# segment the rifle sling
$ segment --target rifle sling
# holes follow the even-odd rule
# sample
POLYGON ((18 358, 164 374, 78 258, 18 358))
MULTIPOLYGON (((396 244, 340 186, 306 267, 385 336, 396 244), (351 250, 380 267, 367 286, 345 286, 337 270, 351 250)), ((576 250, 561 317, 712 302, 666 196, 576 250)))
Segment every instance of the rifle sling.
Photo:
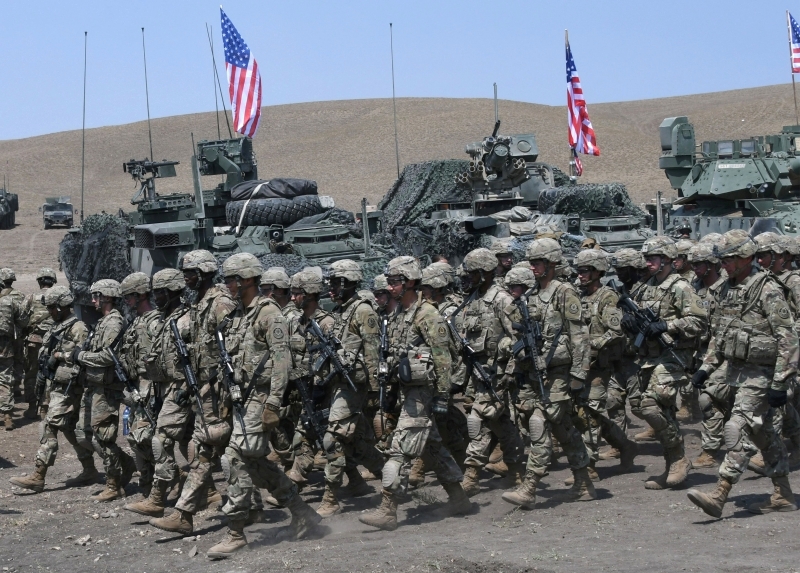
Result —
POLYGON ((562 324, 556 331, 549 351, 545 359, 545 366, 548 367, 553 358, 558 345, 561 334, 562 334, 563 326, 562 324))
POLYGON ((260 377, 263 372, 270 357, 270 352, 266 351, 262 357, 256 368, 253 372, 253 374, 243 394, 242 399, 243 404, 247 403, 249 396, 255 384, 256 380, 260 377))

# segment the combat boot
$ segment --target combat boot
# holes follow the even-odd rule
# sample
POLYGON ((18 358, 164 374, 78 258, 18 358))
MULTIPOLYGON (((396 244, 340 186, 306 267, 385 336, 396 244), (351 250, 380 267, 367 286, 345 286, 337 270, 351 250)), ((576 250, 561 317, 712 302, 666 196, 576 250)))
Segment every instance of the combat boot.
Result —
POLYGON ((770 498, 767 501, 760 504, 752 504, 748 506, 748 511, 757 514, 764 514, 774 512, 784 512, 797 511, 797 507, 794 496, 789 483, 788 476, 773 477, 774 491, 770 498))
POLYGON ((670 463, 666 483, 667 487, 673 488, 683 483, 686 479, 690 470, 692 469, 692 465, 689 459, 687 458, 682 443, 674 448, 671 448, 668 454, 670 458, 670 463))
POLYGON ((461 485, 464 491, 469 498, 480 492, 479 477, 479 468, 472 466, 468 466, 464 473, 464 478, 461 485))
POLYGON ((339 488, 338 493, 341 497, 362 497, 373 493, 372 487, 368 485, 357 468, 347 469, 345 472, 348 478, 348 482, 346 486, 339 488))
POLYGON ((292 468, 286 472, 286 476, 293 482, 298 485, 299 488, 305 486, 307 483, 307 479, 304 473, 301 468, 300 460, 300 456, 296 456, 293 463, 292 468))
POLYGON ((315 533, 318 525, 322 519, 297 493, 285 504, 291 513, 292 519, 289 526, 288 534, 290 539, 303 539, 315 533))
POLYGON ((590 501, 596 499, 597 495, 590 476, 589 467, 573 470, 574 481, 570 490, 558 496, 560 501, 570 502, 573 501, 590 501))
POLYGON ((503 459, 493 463, 487 463, 484 467, 487 471, 500 477, 504 477, 508 474, 509 468, 503 459))
POLYGON ((448 501, 442 510, 449 516, 462 515, 467 513, 471 510, 472 505, 459 482, 443 483, 442 486, 448 495, 448 501))
POLYGON ((382 489, 382 498, 380 506, 375 510, 359 517, 359 521, 369 526, 388 531, 394 531, 397 527, 397 500, 390 490, 382 489))
POLYGON ((209 478, 205 497, 200 502, 198 506, 198 511, 201 511, 216 504, 219 504, 222 500, 222 496, 216 488, 214 481, 209 478))
MULTIPOLYGON (((600 477, 596 470, 594 466, 595 462, 590 460, 590 464, 587 469, 589 476, 592 481, 600 481, 600 477)), ((574 486, 575 482, 575 477, 574 472, 572 476, 567 477, 564 481, 564 485, 570 486, 574 486)))
POLYGON ((491 453, 489 457, 489 464, 495 464, 503 460, 504 455, 499 443, 495 447, 491 453))
POLYGON ((223 541, 211 547, 207 553, 207 557, 214 560, 225 559, 229 557, 236 552, 247 547, 247 541, 243 531, 245 523, 244 520, 230 520, 228 526, 227 538, 223 541))
POLYGON ((323 450, 319 450, 314 458, 313 465, 313 470, 320 470, 320 471, 324 470, 327 464, 327 456, 323 450))
POLYGON ((634 440, 637 442, 656 441, 656 437, 654 429, 652 427, 648 426, 644 431, 634 435, 634 440))
POLYGON ((601 461, 613 459, 619 459, 621 455, 620 450, 611 446, 607 448, 600 452, 598 457, 601 461))
POLYGON ((6 413, 4 416, 4 426, 6 431, 11 431, 15 428, 14 427, 13 421, 11 413, 6 413))
POLYGON ((101 502, 107 502, 126 497, 124 489, 120 486, 120 482, 118 476, 106 476, 106 487, 102 492, 92 497, 93 500, 101 502))
POLYGON ((334 487, 329 484, 326 484, 321 503, 316 511, 319 516, 323 518, 329 517, 341 512, 341 507, 337 499, 334 487))
POLYGON ((375 474, 368 469, 364 468, 366 469, 361 470, 360 474, 365 481, 373 481, 381 479, 380 474, 375 474))
POLYGON ((502 499, 507 502, 521 507, 525 509, 534 509, 536 497, 536 488, 539 481, 540 477, 532 472, 527 472, 521 485, 516 490, 503 493, 502 499))
POLYGON ((506 489, 516 488, 522 484, 526 469, 526 463, 512 463, 508 465, 508 472, 501 482, 502 486, 506 489))
POLYGON ((425 483, 425 477, 424 462, 422 457, 417 457, 414 461, 410 470, 408 479, 408 483, 412 488, 416 488, 425 483))
POLYGON ((39 414, 34 403, 30 403, 27 409, 23 412, 23 416, 27 419, 35 420, 39 419, 39 414))
POLYGON ((663 473, 656 477, 645 482, 645 488, 652 490, 661 490, 667 487, 666 481, 669 474, 670 465, 671 461, 666 451, 664 455, 665 465, 665 469, 663 473))
POLYGON ((164 480, 156 479, 151 489, 150 495, 145 499, 138 502, 124 505, 124 509, 142 515, 153 517, 162 517, 164 514, 164 496, 166 491, 167 485, 164 480))
POLYGON ((100 475, 94 464, 94 456, 79 460, 82 466, 82 472, 74 477, 70 478, 65 481, 65 485, 68 487, 78 487, 95 484, 98 482, 100 475))
POLYGON ((723 508, 731 489, 732 485, 726 478, 720 476, 715 489, 709 494, 704 493, 696 489, 690 489, 687 493, 688 498, 696 505, 702 509, 705 513, 716 518, 721 518, 723 508))
POLYGON ((47 471, 47 466, 37 460, 33 473, 28 476, 18 477, 14 477, 9 480, 12 484, 35 492, 40 493, 44 490, 45 482, 45 478, 47 471))
POLYGON ((193 534, 193 514, 187 511, 180 510, 176 510, 166 517, 153 518, 148 521, 150 525, 162 530, 187 535, 193 534))
POLYGON ((708 450, 703 450, 701 454, 696 458, 692 462, 692 467, 697 468, 705 468, 714 467, 718 464, 712 452, 706 451, 708 450))
POLYGON ((123 451, 120 456, 121 468, 120 485, 123 489, 130 482, 134 473, 137 469, 134 459, 129 455, 123 451))
POLYGON ((750 459, 748 463, 748 469, 752 470, 757 474, 762 476, 766 476, 766 466, 762 455, 760 451, 753 455, 750 459))

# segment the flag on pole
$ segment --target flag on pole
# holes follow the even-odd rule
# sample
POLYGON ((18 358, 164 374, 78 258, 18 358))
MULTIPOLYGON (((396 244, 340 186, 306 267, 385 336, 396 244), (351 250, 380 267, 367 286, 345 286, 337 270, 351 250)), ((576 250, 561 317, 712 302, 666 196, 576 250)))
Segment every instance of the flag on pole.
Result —
POLYGON ((581 85, 568 40, 566 40, 566 67, 568 120, 569 128, 568 133, 570 146, 573 150, 577 160, 577 153, 599 156, 600 151, 597 145, 594 131, 586 108, 586 104, 581 85))
POLYGON ((581 176, 583 171, 582 162, 581 162, 577 153, 574 147, 571 148, 573 156, 572 162, 574 166, 576 176, 581 176))
POLYGON ((793 74, 800 73, 800 27, 797 22, 789 12, 787 11, 789 23, 789 30, 791 53, 791 66, 793 74))
POLYGON ((261 79, 257 63, 251 51, 221 7, 221 24, 227 75, 234 127, 235 131, 251 138, 255 135, 259 125, 261 110, 261 79))

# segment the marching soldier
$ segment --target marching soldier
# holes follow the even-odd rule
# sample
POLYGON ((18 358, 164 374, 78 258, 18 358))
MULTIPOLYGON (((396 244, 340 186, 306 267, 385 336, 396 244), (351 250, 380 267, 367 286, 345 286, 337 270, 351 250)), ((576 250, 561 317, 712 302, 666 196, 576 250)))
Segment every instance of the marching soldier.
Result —
POLYGON ((37 403, 40 410, 45 410, 48 406, 48 388, 43 388, 41 397, 37 396, 36 382, 38 371, 38 354, 41 347, 43 338, 52 326, 53 322, 44 303, 43 296, 49 289, 57 283, 56 273, 50 268, 42 268, 37 271, 36 279, 41 292, 31 295, 27 301, 25 332, 25 345, 24 358, 25 362, 24 397, 28 407, 22 416, 29 419, 38 419, 40 413, 36 411, 37 403))
POLYGON ((16 389, 23 379, 24 361, 23 357, 24 347, 23 333, 26 321, 26 298, 24 294, 12 287, 13 283, 16 279, 14 271, 8 268, 1 268, 0 273, 0 304, 6 317, 0 335, 0 392, 0 414, 3 415, 5 430, 10 431, 14 429, 12 416, 14 404, 14 396, 16 389))

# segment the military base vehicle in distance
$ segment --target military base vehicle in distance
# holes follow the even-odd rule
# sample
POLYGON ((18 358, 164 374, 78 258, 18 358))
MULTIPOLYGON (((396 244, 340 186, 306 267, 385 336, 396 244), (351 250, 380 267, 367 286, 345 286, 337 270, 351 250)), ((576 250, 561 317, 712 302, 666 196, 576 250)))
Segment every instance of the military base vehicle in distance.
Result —
POLYGON ((47 230, 57 225, 69 228, 73 227, 74 215, 78 213, 70 202, 71 200, 69 196, 61 196, 59 197, 47 197, 43 205, 38 209, 42 213, 44 230, 47 230))
MULTIPOLYGON (((678 191, 678 199, 670 203, 662 203, 665 234, 688 233, 694 240, 712 232, 721 233, 737 228, 748 230, 758 222, 760 230, 770 229, 783 234, 797 234, 800 230, 800 153, 800 125, 784 126, 780 133, 746 138, 703 141, 701 145, 696 144, 694 127, 685 116, 666 118, 659 127, 662 154, 659 159, 659 167, 664 170, 672 188, 678 191)), ((656 204, 647 205, 648 210, 655 216, 656 204)))
POLYGON ((19 204, 18 195, 9 192, 4 188, 0 188, 0 229, 10 229, 14 227, 16 213, 19 208, 19 204))

